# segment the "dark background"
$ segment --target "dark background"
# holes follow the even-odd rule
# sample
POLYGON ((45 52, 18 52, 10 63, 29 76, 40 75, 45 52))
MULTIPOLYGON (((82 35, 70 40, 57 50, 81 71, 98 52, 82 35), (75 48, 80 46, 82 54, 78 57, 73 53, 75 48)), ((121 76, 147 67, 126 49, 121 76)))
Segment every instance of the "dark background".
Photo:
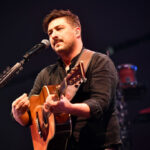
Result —
MULTIPOLYGON (((72 1, 67 0, 55 1, 46 0, 42 1, 38 0, 27 1, 14 1, 7 0, 1 1, 0 8, 0 73, 8 66, 12 66, 17 62, 21 60, 26 51, 43 39, 47 38, 47 35, 43 33, 42 24, 43 17, 53 9, 70 9, 79 16, 81 21, 84 46, 95 51, 101 51, 109 47, 113 48, 114 52, 111 56, 116 66, 123 64, 135 64, 138 68, 136 76, 138 81, 138 84, 144 86, 144 93, 139 91, 125 101, 127 103, 128 113, 128 117, 131 122, 132 127, 130 136, 132 143, 132 150, 150 150, 150 124, 148 119, 142 122, 134 122, 140 110, 150 107, 150 68, 149 70, 150 59, 150 1, 142 0, 108 0, 102 0, 84 1, 80 0, 72 1)), ((0 112, 1 116, 0 127, 0 149, 11 150, 32 150, 32 143, 29 128, 24 128, 16 123, 12 118, 10 113, 11 111, 11 103, 24 92, 29 92, 32 86, 37 73, 44 67, 55 62, 57 58, 53 51, 49 48, 31 59, 29 62, 24 65, 24 70, 19 75, 14 78, 4 87, 0 89, 0 112)))

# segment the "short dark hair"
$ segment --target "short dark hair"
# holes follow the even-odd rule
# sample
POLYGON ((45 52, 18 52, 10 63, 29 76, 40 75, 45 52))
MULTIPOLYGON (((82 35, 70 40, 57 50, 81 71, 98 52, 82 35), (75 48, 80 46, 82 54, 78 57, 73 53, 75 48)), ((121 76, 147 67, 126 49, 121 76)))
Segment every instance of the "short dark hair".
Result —
POLYGON ((73 26, 77 26, 81 28, 81 26, 80 21, 78 16, 73 13, 69 10, 61 10, 63 9, 59 10, 55 9, 52 11, 47 15, 46 16, 43 20, 43 29, 46 34, 47 32, 49 23, 53 20, 57 18, 63 17, 67 17, 66 18, 73 26))

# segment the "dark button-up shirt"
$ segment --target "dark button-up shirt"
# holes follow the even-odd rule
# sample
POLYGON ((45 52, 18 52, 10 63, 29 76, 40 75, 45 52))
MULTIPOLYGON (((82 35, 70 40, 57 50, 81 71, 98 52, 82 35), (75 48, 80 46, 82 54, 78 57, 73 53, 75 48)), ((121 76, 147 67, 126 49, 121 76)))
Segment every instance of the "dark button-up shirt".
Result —
MULTIPOLYGON (((75 144, 79 149, 96 150, 102 148, 111 146, 120 143, 119 129, 119 125, 116 112, 115 101, 116 88, 118 81, 117 72, 113 63, 109 57, 101 53, 96 52, 93 56, 90 63, 86 73, 87 82, 82 83, 74 98, 72 99, 71 103, 86 103, 90 107, 90 111, 91 117, 88 119, 81 117, 72 116, 72 123, 73 127, 72 138, 76 144, 75 144)), ((36 94, 40 94, 41 88, 45 85, 53 85, 60 84, 63 80, 67 74, 65 70, 65 66, 63 62, 59 59, 56 63, 45 68, 39 73, 35 81, 33 88, 30 93, 30 95, 36 94)), ((71 63, 69 72, 76 62, 80 54, 74 58, 71 63)))

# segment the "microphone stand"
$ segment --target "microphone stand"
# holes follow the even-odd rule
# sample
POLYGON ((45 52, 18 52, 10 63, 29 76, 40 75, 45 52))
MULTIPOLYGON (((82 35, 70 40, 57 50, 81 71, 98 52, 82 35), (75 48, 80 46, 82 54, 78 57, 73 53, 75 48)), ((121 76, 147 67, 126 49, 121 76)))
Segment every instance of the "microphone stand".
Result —
POLYGON ((27 51, 23 57, 23 59, 19 62, 17 62, 14 66, 10 68, 11 67, 7 67, 6 70, 5 69, 1 75, 0 73, 0 88, 6 85, 8 81, 14 77, 15 75, 19 74, 20 71, 23 70, 23 66, 25 62, 29 60, 30 56, 31 58, 32 56, 37 54, 42 51, 43 48, 45 48, 45 49, 49 47, 50 45, 49 41, 46 39, 44 39, 40 42, 42 43, 37 44, 28 51, 27 51))
POLYGON ((19 74, 19 72, 23 70, 23 67, 24 63, 28 61, 29 60, 29 56, 30 58, 33 54, 33 52, 27 52, 23 57, 23 59, 19 62, 17 62, 14 66, 10 67, 8 67, 4 70, 2 74, 0 74, 0 88, 4 87, 8 82, 9 81, 14 77, 14 76, 19 74))
POLYGON ((16 63, 15 65, 10 68, 11 67, 8 67, 4 70, 2 74, 0 74, 0 88, 4 87, 8 82, 10 80, 16 75, 18 75, 21 70, 23 70, 23 64, 24 64, 26 60, 24 59, 20 60, 22 61, 16 63))

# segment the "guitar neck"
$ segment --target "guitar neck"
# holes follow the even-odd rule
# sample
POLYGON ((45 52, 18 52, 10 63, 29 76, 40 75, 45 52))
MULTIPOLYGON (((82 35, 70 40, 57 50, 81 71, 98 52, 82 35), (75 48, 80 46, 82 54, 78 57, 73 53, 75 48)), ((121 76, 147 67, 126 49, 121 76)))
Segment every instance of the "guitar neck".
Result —
POLYGON ((59 97, 59 99, 61 95, 65 95, 65 91, 67 87, 67 85, 66 78, 64 78, 64 79, 58 87, 57 92, 57 93, 59 97))

